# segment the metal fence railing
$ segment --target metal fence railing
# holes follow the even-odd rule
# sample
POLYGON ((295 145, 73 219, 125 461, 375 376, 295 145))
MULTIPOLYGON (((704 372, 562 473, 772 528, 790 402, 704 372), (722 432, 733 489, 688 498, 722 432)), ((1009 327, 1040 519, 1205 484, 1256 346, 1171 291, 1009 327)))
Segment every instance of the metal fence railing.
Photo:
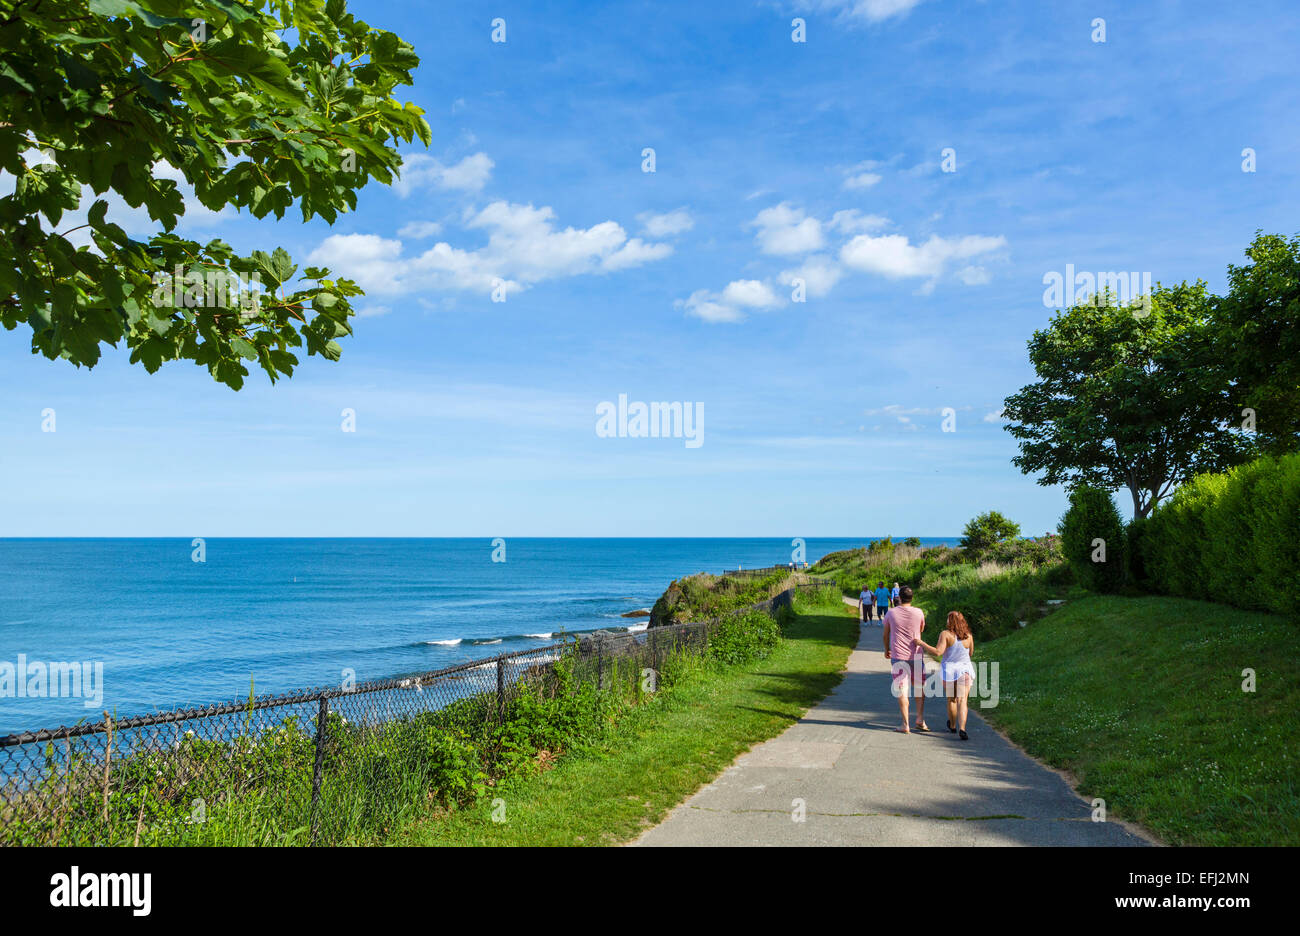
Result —
POLYGON ((802 571, 802 565, 789 564, 748 569, 724 570, 720 575, 731 577, 761 577, 778 573, 791 573, 802 571))
POLYGON ((764 577, 777 574, 798 575, 805 580, 804 584, 820 585, 825 584, 833 584, 833 580, 825 577, 811 575, 806 572, 806 564, 792 564, 747 569, 725 570, 720 575, 724 577, 764 577))
POLYGON ((203 843, 210 818, 247 825, 253 839, 259 822, 290 830, 302 843, 344 842, 365 811, 381 808, 383 798, 433 797, 440 784, 455 782, 466 744, 505 744, 494 734, 528 686, 530 698, 553 698, 584 682, 601 689, 640 678, 646 668, 657 671, 669 654, 704 652, 717 621, 652 628, 639 632, 596 634, 404 677, 248 699, 206 707, 119 718, 107 715, 97 723, 0 736, 0 844, 148 844, 203 843))

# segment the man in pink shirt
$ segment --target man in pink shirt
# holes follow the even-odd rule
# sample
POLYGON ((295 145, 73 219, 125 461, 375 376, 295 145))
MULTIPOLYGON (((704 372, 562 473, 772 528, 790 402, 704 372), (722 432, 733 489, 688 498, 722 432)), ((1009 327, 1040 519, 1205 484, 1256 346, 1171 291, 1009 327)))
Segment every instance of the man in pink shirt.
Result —
POLYGON ((916 642, 925 629, 925 613, 912 605, 913 591, 908 585, 899 590, 899 604, 888 611, 883 620, 884 654, 891 661, 892 690, 898 700, 903 725, 898 731, 909 734, 909 687, 917 702, 916 729, 921 732, 930 731, 924 720, 924 661, 923 652, 916 642))

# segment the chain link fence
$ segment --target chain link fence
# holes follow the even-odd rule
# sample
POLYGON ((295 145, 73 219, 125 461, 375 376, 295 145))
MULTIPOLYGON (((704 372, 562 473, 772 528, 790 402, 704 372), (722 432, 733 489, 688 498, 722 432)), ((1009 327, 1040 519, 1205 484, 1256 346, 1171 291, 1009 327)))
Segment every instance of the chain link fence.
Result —
POLYGON ((472 764, 512 755, 511 727, 529 707, 585 691, 594 701, 641 691, 647 673, 655 675, 672 656, 705 654, 715 621, 654 628, 639 632, 597 634, 405 677, 248 699, 207 707, 116 719, 107 714, 97 723, 0 737, 0 845, 220 844, 232 841, 329 844, 356 840, 356 829, 383 829, 416 812, 454 803, 484 779, 472 764))

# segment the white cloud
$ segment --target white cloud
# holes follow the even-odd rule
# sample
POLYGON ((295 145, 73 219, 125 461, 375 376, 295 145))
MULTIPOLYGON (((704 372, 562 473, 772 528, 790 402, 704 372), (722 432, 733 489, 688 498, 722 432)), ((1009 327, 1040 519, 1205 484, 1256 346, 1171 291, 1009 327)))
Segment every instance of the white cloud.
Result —
POLYGON ((401 259, 402 241, 369 234, 329 235, 307 258, 308 264, 327 267, 335 274, 356 280, 367 292, 378 291, 396 292, 406 265, 401 259))
POLYGON ((728 323, 741 321, 745 316, 741 310, 722 304, 715 295, 706 290, 697 290, 685 300, 677 300, 674 305, 685 310, 689 314, 711 323, 728 323))
POLYGON ((404 156, 399 178, 393 183, 393 188, 400 197, 405 198, 417 189, 430 187, 464 191, 480 191, 488 180, 495 163, 484 153, 480 152, 463 158, 460 162, 449 166, 437 159, 424 153, 412 153, 404 156))
POLYGON ((489 231, 489 244, 479 254, 488 265, 507 269, 512 276, 534 282, 555 277, 589 272, 593 265, 620 248, 628 238, 625 232, 615 221, 604 221, 585 229, 569 227, 562 230, 555 230, 553 209, 498 201, 492 203, 467 221, 465 227, 472 229, 481 228, 489 231))
POLYGON ((1006 421, 1003 409, 997 409, 999 410, 989 412, 983 417, 983 421, 987 423, 996 423, 1006 421))
POLYGON ((471 191, 480 190, 486 184, 495 162, 482 152, 466 157, 459 163, 444 170, 441 176, 441 185, 446 188, 471 191))
POLYGON ((368 292, 399 294, 420 290, 460 289, 487 292, 500 282, 507 294, 548 279, 623 270, 667 257, 672 251, 671 245, 645 242, 638 238, 629 239, 625 230, 615 221, 604 221, 587 228, 556 229, 552 208, 496 201, 479 211, 466 212, 464 228, 489 232, 486 245, 475 249, 458 248, 443 240, 416 256, 404 256, 402 240, 359 234, 328 236, 308 257, 309 262, 322 264, 358 281, 368 292))
MULTIPOLYGON (((927 415, 933 415, 940 412, 940 410, 922 407, 904 407, 898 404, 891 404, 880 408, 864 410, 864 416, 877 416, 881 415, 893 418, 895 426, 909 432, 919 431, 920 425, 913 421, 912 416, 927 415)), ((880 431, 881 425, 873 426, 873 431, 880 431)))
POLYGON ((407 224, 398 230, 398 235, 405 238, 422 239, 441 233, 442 227, 441 223, 430 221, 415 221, 407 224))
POLYGON ((845 234, 852 234, 868 232, 889 226, 891 222, 887 217, 876 215, 865 215, 856 209, 849 209, 835 212, 828 226, 845 234))
POLYGON ((821 221, 813 217, 806 216, 802 210, 794 208, 786 201, 777 205, 760 211, 751 224, 759 229, 755 238, 762 252, 767 254, 786 255, 812 252, 824 246, 824 240, 821 221))
POLYGON ((766 308, 777 305, 779 301, 768 284, 755 280, 738 280, 730 283, 724 289, 721 297, 723 302, 729 305, 756 308, 766 308))
POLYGON ((845 170, 846 177, 843 183, 843 188, 850 190, 858 190, 873 187, 881 181, 882 175, 875 171, 883 166, 882 162, 875 160, 866 160, 845 170))
POLYGON ((360 318, 377 317, 389 314, 391 310, 390 306, 378 305, 370 305, 357 310, 356 315, 360 318))
POLYGON ((891 278, 925 277, 932 280, 941 275, 952 261, 968 259, 1006 247, 1005 237, 967 236, 950 240, 934 235, 922 244, 912 245, 905 235, 872 236, 863 234, 853 238, 840 250, 840 259, 846 266, 859 271, 875 273, 891 278))
POLYGON ((836 12, 843 18, 875 23, 894 17, 903 17, 924 0, 813 0, 802 5, 815 9, 836 12))
POLYGON ((780 282, 786 285, 792 285, 796 278, 804 280, 807 297, 818 298, 827 295, 843 276, 843 269, 832 260, 822 255, 815 255, 806 259, 802 266, 793 270, 782 271, 778 278, 780 282))
POLYGON ((770 308, 779 305, 781 301, 768 284, 757 280, 736 280, 728 284, 720 294, 705 290, 697 290, 686 299, 675 302, 676 307, 685 309, 688 313, 709 323, 738 322, 745 318, 745 309, 770 308))
POLYGON ((869 172, 865 172, 850 176, 843 182, 843 188, 851 190, 862 189, 872 187, 881 181, 882 176, 878 174, 869 172))
POLYGON ((647 244, 639 238, 631 238, 619 250, 605 257, 601 262, 601 268, 611 272, 633 267, 664 258, 672 254, 674 249, 672 245, 664 243, 647 244))
MULTIPOLYGON (((797 267, 784 268, 772 281, 791 288, 802 279, 806 298, 823 298, 851 271, 875 273, 893 278, 925 278, 917 291, 927 295, 950 266, 997 250, 1007 245, 1004 237, 968 236, 950 240, 933 235, 923 244, 913 245, 905 235, 868 235, 891 224, 888 218, 851 209, 836 211, 826 223, 785 201, 759 212, 750 225, 759 229, 755 239, 763 253, 782 255, 808 254, 797 267), (852 236, 835 255, 813 252, 825 245, 827 231, 852 236)), ((783 304, 784 297, 778 297, 768 281, 736 280, 720 293, 701 289, 675 304, 692 315, 711 322, 737 322, 745 319, 745 310, 783 304)), ((956 275, 967 286, 989 282, 989 274, 983 266, 964 264, 956 275)), ((854 170, 877 165, 863 162, 854 170)))
POLYGON ((937 413, 936 409, 921 407, 904 407, 898 404, 890 404, 883 407, 863 410, 865 416, 884 414, 894 416, 901 421, 908 421, 905 417, 913 415, 927 415, 937 413))
POLYGON ((694 220, 687 209, 683 207, 670 212, 659 214, 648 212, 637 215, 638 220, 642 222, 643 228, 643 233, 650 237, 659 238, 672 236, 691 229, 694 225, 694 220))

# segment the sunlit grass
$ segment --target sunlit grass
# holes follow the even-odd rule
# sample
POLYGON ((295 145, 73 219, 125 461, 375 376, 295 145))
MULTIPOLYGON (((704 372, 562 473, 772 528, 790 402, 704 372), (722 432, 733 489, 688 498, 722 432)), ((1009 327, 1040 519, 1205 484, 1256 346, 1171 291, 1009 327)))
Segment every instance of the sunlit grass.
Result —
POLYGON ((1139 822, 1173 845, 1300 845, 1300 749, 1294 741, 1300 707, 1299 632, 1282 617, 1185 599, 1099 596, 1079 599, 1025 629, 978 648, 979 659, 999 662, 1001 704, 982 713, 1033 755, 1074 774, 1084 796, 1104 798, 1110 815, 1139 822), (1242 691, 1250 669, 1255 673, 1255 692, 1242 691))

